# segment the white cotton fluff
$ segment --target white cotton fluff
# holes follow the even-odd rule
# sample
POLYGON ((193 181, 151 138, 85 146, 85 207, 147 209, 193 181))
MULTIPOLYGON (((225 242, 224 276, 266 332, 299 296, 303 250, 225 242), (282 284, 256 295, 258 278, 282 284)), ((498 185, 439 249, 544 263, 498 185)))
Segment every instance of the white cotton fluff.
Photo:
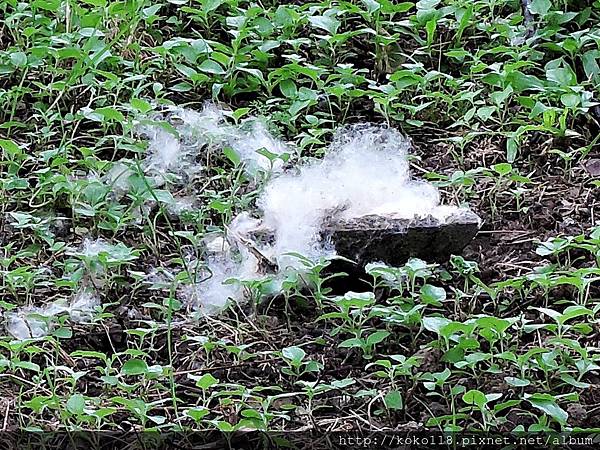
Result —
POLYGON ((248 237, 248 233, 260 225, 260 220, 251 218, 248 213, 242 213, 231 222, 228 228, 228 236, 208 236, 204 242, 208 254, 205 260, 206 269, 200 271, 200 279, 195 283, 186 286, 181 290, 184 301, 200 309, 201 312, 207 315, 212 315, 222 310, 230 298, 237 299, 242 298, 244 289, 240 282, 257 279, 262 277, 259 273, 258 259, 241 242, 248 237))
POLYGON ((75 294, 69 303, 64 300, 59 300, 40 307, 23 307, 13 311, 4 313, 4 320, 6 331, 13 337, 18 340, 44 337, 53 330, 56 316, 64 313, 68 313, 72 321, 78 323, 90 321, 96 308, 100 306, 100 299, 95 295, 84 290, 75 294))
POLYGON ((207 150, 211 148, 223 149, 230 146, 245 164, 246 170, 250 175, 255 175, 259 169, 266 171, 275 171, 281 169, 285 152, 289 154, 289 147, 271 135, 263 122, 256 118, 249 118, 236 125, 227 123, 225 111, 210 103, 206 103, 201 111, 177 107, 170 108, 162 118, 168 120, 177 132, 178 136, 159 125, 144 125, 138 130, 149 138, 148 155, 143 164, 146 174, 151 175, 155 185, 163 185, 169 173, 179 180, 190 179, 202 170, 202 165, 198 160, 205 156, 207 150))
MULTIPOLYGON (((428 182, 412 180, 407 159, 410 143, 401 133, 388 127, 363 124, 343 128, 338 131, 322 159, 314 159, 292 171, 284 172, 284 161, 297 150, 273 136, 263 121, 252 117, 235 124, 228 120, 233 114, 211 103, 206 103, 200 111, 174 106, 153 118, 167 122, 169 127, 147 124, 139 128, 149 139, 148 154, 141 166, 153 186, 162 186, 168 181, 185 185, 202 171, 201 161, 209 161, 209 152, 231 149, 237 154, 247 173, 253 176, 264 170, 271 174, 257 202, 259 220, 246 213, 242 213, 229 224, 226 235, 208 237, 205 241, 206 258, 198 281, 181 289, 184 299, 210 313, 221 310, 229 298, 241 298, 244 292, 239 283, 227 284, 227 280, 253 280, 261 278, 262 258, 277 265, 281 275, 289 269, 302 271, 302 263, 288 253, 298 253, 313 260, 334 255, 335 250, 321 240, 320 232, 324 219, 331 213, 344 220, 373 214, 406 219, 431 215, 443 221, 458 209, 439 205, 439 192, 428 182), (257 243, 253 234, 257 229, 270 230, 273 239, 257 243)), ((167 208, 175 216, 194 207, 194 200, 188 193, 167 208)), ((116 172, 127 174, 126 166, 117 163, 107 176, 119 191, 126 187, 116 172)), ((88 254, 102 245, 89 244, 88 254)))
POLYGON ((149 135, 149 157, 147 161, 147 170, 151 171, 164 172, 178 168, 182 162, 182 150, 180 142, 175 135, 160 126, 154 126, 146 128, 149 135))
MULTIPOLYGON (((147 154, 141 165, 149 185, 155 188, 161 187, 168 183, 186 186, 203 171, 202 161, 207 160, 210 151, 223 151, 231 148, 237 155, 247 173, 254 177, 260 172, 276 172, 281 170, 291 151, 289 146, 272 136, 263 122, 257 118, 251 117, 235 125, 227 123, 227 112, 208 101, 200 111, 175 106, 167 108, 165 112, 144 120, 137 128, 137 132, 148 140, 147 154)), ((111 198, 119 200, 131 190, 131 177, 136 174, 131 168, 131 162, 126 160, 114 162, 101 179, 94 173, 88 174, 88 178, 103 182, 111 188, 111 198)), ((168 212, 174 216, 179 216, 182 212, 193 210, 196 202, 191 195, 176 197, 174 202, 166 205, 168 212)), ((132 208, 130 212, 135 219, 136 223, 140 223, 144 215, 150 211, 155 204, 151 199, 141 205, 132 208)))
POLYGON ((204 146, 210 142, 210 134, 218 130, 222 119, 219 111, 213 108, 205 108, 200 112, 178 107, 171 107, 163 114, 152 117, 155 123, 145 123, 137 128, 139 134, 145 136, 148 140, 147 156, 142 163, 143 170, 155 187, 162 186, 168 180, 178 182, 187 182, 202 171, 202 165, 198 160, 204 150, 204 146))
POLYGON ((107 184, 111 187, 111 191, 114 198, 118 199, 122 197, 130 190, 130 184, 129 179, 134 173, 122 160, 113 164, 110 169, 103 178, 107 184))
POLYGON ((136 259, 130 253, 128 248, 120 243, 116 244, 111 244, 101 238, 93 239, 85 238, 79 248, 69 248, 66 254, 80 258, 82 261, 81 265, 85 270, 85 278, 82 286, 89 286, 89 281, 96 288, 103 287, 106 282, 106 275, 105 268, 99 257, 101 254, 110 262, 136 259))
POLYGON ((251 126, 248 131, 239 133, 230 140, 229 144, 246 164, 246 170, 253 175, 258 170, 277 172, 281 170, 284 162, 281 156, 289 152, 289 148, 283 143, 272 136, 268 131, 263 123, 255 119, 250 122, 251 126), (261 150, 265 152, 260 153, 261 150))
POLYGON ((106 241, 100 238, 96 239, 85 238, 79 249, 69 251, 69 254, 79 256, 85 257, 87 260, 85 264, 86 274, 87 280, 93 284, 97 288, 103 287, 106 281, 105 278, 105 268, 96 260, 101 253, 110 253, 111 247, 106 241))
POLYGON ((21 340, 46 336, 50 332, 50 327, 47 321, 42 318, 43 314, 33 308, 28 309, 24 309, 13 312, 9 312, 4 314, 6 332, 17 340, 21 340))
POLYGON ((106 241, 100 238, 96 239, 85 238, 80 248, 79 253, 84 256, 89 257, 97 257, 100 253, 109 252, 111 246, 106 241))
POLYGON ((186 303, 190 304, 199 309, 206 315, 211 315, 217 313, 223 309, 230 298, 235 298, 239 296, 239 286, 231 284, 225 284, 226 280, 238 275, 236 264, 223 258, 208 257, 206 263, 210 270, 204 273, 202 279, 195 283, 189 285, 185 285, 181 290, 181 295, 186 303))
POLYGON ((278 171, 282 166, 283 161, 280 157, 291 151, 286 144, 272 136, 264 122, 254 116, 243 121, 238 125, 231 125, 226 122, 226 114, 224 110, 220 109, 212 103, 207 102, 201 111, 197 112, 189 109, 178 109, 174 113, 182 119, 184 126, 179 127, 180 133, 198 144, 209 144, 218 148, 231 147, 246 165, 246 170, 253 175, 260 169, 267 171, 278 171), (259 152, 264 149, 268 154, 272 155, 271 159, 259 152))
POLYGON ((296 252, 313 259, 332 254, 333 250, 323 245, 319 238, 321 223, 329 211, 338 210, 340 218, 353 218, 371 214, 384 214, 400 218, 410 218, 431 214, 439 205, 439 194, 435 187, 425 182, 411 180, 407 155, 410 145, 409 141, 397 131, 386 127, 362 125, 343 128, 337 132, 324 158, 302 166, 295 173, 286 173, 270 181, 258 201, 258 206, 262 211, 264 225, 275 231, 274 253, 281 269, 296 264, 293 258, 286 257, 285 253, 296 252))
POLYGON ((243 298, 243 287, 240 282, 259 278, 258 269, 258 260, 250 253, 241 248, 238 261, 228 252, 217 255, 209 255, 205 261, 207 269, 201 272, 202 277, 198 282, 184 286, 180 292, 185 302, 199 309, 203 314, 210 315, 220 312, 226 305, 229 299, 237 300, 243 298))
POLYGON ((192 196, 182 196, 180 197, 174 197, 173 199, 174 201, 166 205, 167 210, 171 215, 175 216, 179 216, 186 212, 193 211, 195 207, 196 203, 196 199, 192 196))
POLYGON ((197 111, 187 108, 174 107, 170 111, 171 116, 181 120, 181 124, 175 125, 179 132, 182 139, 189 143, 196 143, 201 145, 212 144, 218 144, 236 136, 238 132, 235 127, 227 123, 226 114, 225 110, 221 109, 211 102, 206 102, 201 110, 197 111))
POLYGON ((275 275, 281 279, 288 270, 302 270, 302 262, 288 253, 298 253, 315 261, 322 257, 335 256, 335 250, 321 240, 320 233, 325 216, 334 211, 342 220, 375 214, 409 219, 431 215, 443 221, 459 209, 455 207, 439 205, 440 198, 437 189, 427 182, 412 180, 407 159, 410 143, 400 132, 387 127, 362 124, 343 128, 337 132, 323 159, 314 159, 293 171, 276 175, 269 181, 257 202, 262 219, 252 218, 247 212, 241 213, 229 224, 227 241, 211 237, 206 246, 211 251, 205 262, 213 276, 188 288, 187 298, 202 309, 211 313, 217 312, 225 305, 228 298, 241 299, 243 292, 236 284, 222 284, 227 279, 249 280, 263 278, 256 256, 244 248, 243 241, 249 239, 268 260, 277 263, 279 273, 275 275), (274 235, 272 242, 257 242, 251 238, 254 232, 269 229, 274 235), (231 246, 239 251, 232 251, 231 246))
POLYGON ((209 235, 204 238, 203 242, 208 253, 224 253, 230 251, 230 246, 226 239, 222 236, 218 235, 209 235))
POLYGON ((83 290, 77 293, 71 300, 68 310, 71 320, 77 323, 87 322, 91 321, 97 308, 102 305, 98 296, 88 291, 83 290))

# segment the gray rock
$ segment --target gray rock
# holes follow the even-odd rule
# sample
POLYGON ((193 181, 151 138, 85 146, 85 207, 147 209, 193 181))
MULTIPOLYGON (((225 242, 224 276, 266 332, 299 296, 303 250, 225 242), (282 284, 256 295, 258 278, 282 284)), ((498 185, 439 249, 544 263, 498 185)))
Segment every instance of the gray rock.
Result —
POLYGON ((344 220, 332 218, 323 226, 322 238, 334 245, 338 255, 355 261, 360 267, 370 262, 382 262, 394 266, 404 265, 410 257, 416 257, 429 262, 443 262, 448 260, 452 254, 459 254, 478 232, 482 220, 474 213, 465 209, 458 209, 443 221, 432 216, 410 219, 403 219, 374 215, 344 220))

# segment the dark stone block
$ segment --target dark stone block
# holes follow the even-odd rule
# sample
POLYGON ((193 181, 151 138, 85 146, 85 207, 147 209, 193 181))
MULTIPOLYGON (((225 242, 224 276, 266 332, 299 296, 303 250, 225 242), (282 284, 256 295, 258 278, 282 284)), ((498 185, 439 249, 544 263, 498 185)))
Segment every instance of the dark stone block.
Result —
POLYGON ((404 265, 410 257, 416 257, 429 262, 443 262, 448 260, 452 254, 459 254, 478 232, 481 221, 476 214, 468 210, 459 209, 442 222, 432 216, 410 219, 402 219, 373 215, 344 220, 332 219, 323 226, 323 238, 333 244, 338 255, 353 260, 361 267, 370 262, 382 262, 392 266, 404 265))

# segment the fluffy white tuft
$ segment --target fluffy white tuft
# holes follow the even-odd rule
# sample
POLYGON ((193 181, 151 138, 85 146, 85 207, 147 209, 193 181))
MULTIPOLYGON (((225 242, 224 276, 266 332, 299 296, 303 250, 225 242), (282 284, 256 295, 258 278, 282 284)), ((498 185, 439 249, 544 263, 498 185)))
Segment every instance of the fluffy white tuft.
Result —
POLYGON ((265 189, 258 201, 258 207, 262 210, 264 225, 275 231, 274 253, 281 268, 296 264, 294 259, 284 256, 290 252, 296 252, 313 259, 332 254, 332 250, 322 244, 319 234, 324 217, 334 210, 343 218, 353 218, 371 214, 383 214, 403 218, 409 218, 431 214, 439 205, 439 195, 436 188, 427 183, 411 180, 407 155, 410 145, 409 141, 397 131, 386 127, 359 125, 344 128, 337 132, 324 158, 300 167, 295 173, 286 173, 274 179, 265 189))
MULTIPOLYGON (((246 280, 263 278, 257 256, 244 245, 249 239, 266 259, 277 263, 280 277, 288 270, 302 270, 302 263, 290 253, 298 253, 313 260, 334 255, 335 251, 320 239, 321 225, 327 215, 333 212, 346 219, 375 214, 407 219, 432 215, 442 220, 456 212, 457 208, 439 205, 439 193, 433 185, 423 181, 416 181, 411 178, 407 156, 410 146, 409 141, 398 131, 387 127, 368 125, 357 125, 343 128, 337 132, 323 159, 315 159, 293 171, 277 175, 269 181, 257 203, 262 219, 254 219, 246 212, 237 216, 229 225, 227 240, 212 238, 207 245, 210 251, 206 261, 210 277, 188 288, 186 298, 210 313, 220 310, 229 298, 240 298, 243 294, 237 284, 222 284, 229 279, 246 280), (269 229, 274 235, 274 240, 268 243, 250 239, 254 232, 269 229)), ((270 148, 282 148, 269 135, 266 139, 270 148)), ((249 148, 256 148, 258 140, 246 142, 249 148)))
POLYGON ((204 156, 207 149, 215 147, 222 149, 228 147, 233 149, 244 164, 248 173, 255 175, 259 169, 266 171, 276 171, 282 167, 284 153, 290 152, 288 146, 271 135, 263 122, 255 118, 249 118, 238 125, 228 124, 226 120, 227 113, 212 103, 206 103, 201 111, 194 111, 186 108, 174 107, 167 112, 166 119, 171 123, 177 135, 161 125, 144 125, 138 130, 149 138, 148 155, 143 165, 146 174, 153 177, 154 185, 162 185, 170 174, 175 180, 186 181, 200 172, 202 167, 198 160, 204 156))
MULTIPOLYGON (((297 150, 272 135, 263 121, 251 117, 234 125, 228 119, 231 113, 207 102, 199 112, 175 106, 156 118, 168 124, 143 125, 139 130, 149 138, 148 155, 141 165, 153 186, 163 186, 168 179, 181 185, 187 183, 200 173, 209 151, 232 149, 251 176, 263 171, 272 173, 257 202, 257 219, 246 213, 239 214, 228 226, 225 234, 205 236, 204 244, 206 255, 197 281, 179 290, 184 299, 208 313, 213 313, 223 308, 229 298, 242 298, 244 293, 239 281, 261 279, 266 262, 275 263, 281 274, 289 270, 301 270, 303 264, 289 253, 298 253, 313 260, 334 255, 334 250, 321 240, 320 233, 324 219, 331 213, 345 219, 374 214, 402 218, 431 215, 442 220, 457 211, 455 207, 441 206, 437 189, 428 182, 412 180, 407 159, 410 143, 400 132, 388 127, 362 124, 343 128, 338 131, 322 159, 314 159, 292 171, 284 172, 284 161, 297 150), (271 240, 256 239, 256 233, 267 229, 272 236, 271 240)), ((116 163, 106 176, 118 194, 127 189, 127 180, 132 173, 125 164, 116 163)), ((190 196, 177 198, 168 208, 171 214, 177 215, 194 207, 194 199, 190 196)), ((82 253, 88 256, 97 255, 106 245, 102 242, 85 241, 82 253)))
POLYGON ((93 319, 94 313, 101 305, 99 297, 91 292, 83 290, 77 293, 71 300, 68 310, 71 320, 78 323, 89 322, 93 319))
POLYGON ((66 313, 68 313, 72 321, 77 323, 88 322, 92 319, 95 311, 101 304, 100 300, 94 293, 83 290, 74 295, 70 301, 59 300, 40 307, 24 307, 4 314, 4 320, 6 331, 13 337, 18 340, 44 337, 50 333, 54 327, 55 320, 56 316, 66 313))

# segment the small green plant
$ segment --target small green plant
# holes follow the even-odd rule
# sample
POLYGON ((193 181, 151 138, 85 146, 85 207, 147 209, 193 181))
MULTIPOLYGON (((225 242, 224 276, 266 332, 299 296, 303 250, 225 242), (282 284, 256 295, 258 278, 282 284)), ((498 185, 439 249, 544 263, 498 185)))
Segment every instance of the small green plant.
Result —
POLYGON ((318 372, 322 369, 322 365, 320 363, 311 360, 307 361, 305 360, 306 354, 302 348, 294 346, 282 349, 281 354, 282 359, 286 362, 287 367, 282 368, 282 372, 297 379, 308 373, 313 373, 318 372))
MULTIPOLYGON (((597 222, 600 64, 600 11, 598 1, 478 0, 252 2, 248 0, 8 1, 0 2, 0 304, 4 331, 0 333, 0 377, 3 381, 5 428, 46 432, 131 429, 154 444, 159 432, 221 431, 227 441, 233 433, 259 429, 279 446, 277 431, 297 432, 337 426, 390 429, 412 421, 440 431, 550 433, 586 429, 595 417, 594 388, 600 367, 596 343, 600 269, 600 229, 597 222), (438 187, 442 205, 468 206, 484 219, 478 237, 460 254, 439 262, 425 254, 394 267, 371 260, 358 293, 349 290, 356 280, 332 271, 332 259, 289 253, 297 269, 281 272, 271 254, 258 257, 262 280, 226 277, 220 314, 196 309, 205 291, 191 298, 188 291, 207 281, 206 262, 220 258, 204 244, 214 233, 225 235, 227 224, 241 211, 260 214, 260 197, 268 181, 306 169, 305 162, 322 157, 340 125, 366 121, 400 130, 414 142, 407 161, 415 181, 424 177, 438 187), (292 149, 279 155, 264 146, 265 136, 242 135, 241 146, 251 143, 266 160, 263 170, 246 163, 229 135, 222 149, 200 138, 200 130, 180 134, 207 100, 219 105, 221 123, 248 130, 254 116, 292 149), (70 305, 82 288, 97 295, 104 304, 92 322, 80 323, 65 312, 51 318, 39 313, 49 304, 70 305), (145 142, 154 125, 193 150, 186 172, 175 174, 149 166, 148 157, 158 152, 173 164, 180 161, 166 138, 145 142), (227 292, 239 289, 248 301, 232 302, 227 292), (37 336, 17 340, 15 327, 37 336)), ((372 192, 365 188, 360 214, 370 214, 377 198, 390 187, 383 184, 372 192)), ((308 194, 304 202, 281 201, 308 213, 315 206, 308 194)), ((273 236, 259 236, 268 247, 273 236)))

